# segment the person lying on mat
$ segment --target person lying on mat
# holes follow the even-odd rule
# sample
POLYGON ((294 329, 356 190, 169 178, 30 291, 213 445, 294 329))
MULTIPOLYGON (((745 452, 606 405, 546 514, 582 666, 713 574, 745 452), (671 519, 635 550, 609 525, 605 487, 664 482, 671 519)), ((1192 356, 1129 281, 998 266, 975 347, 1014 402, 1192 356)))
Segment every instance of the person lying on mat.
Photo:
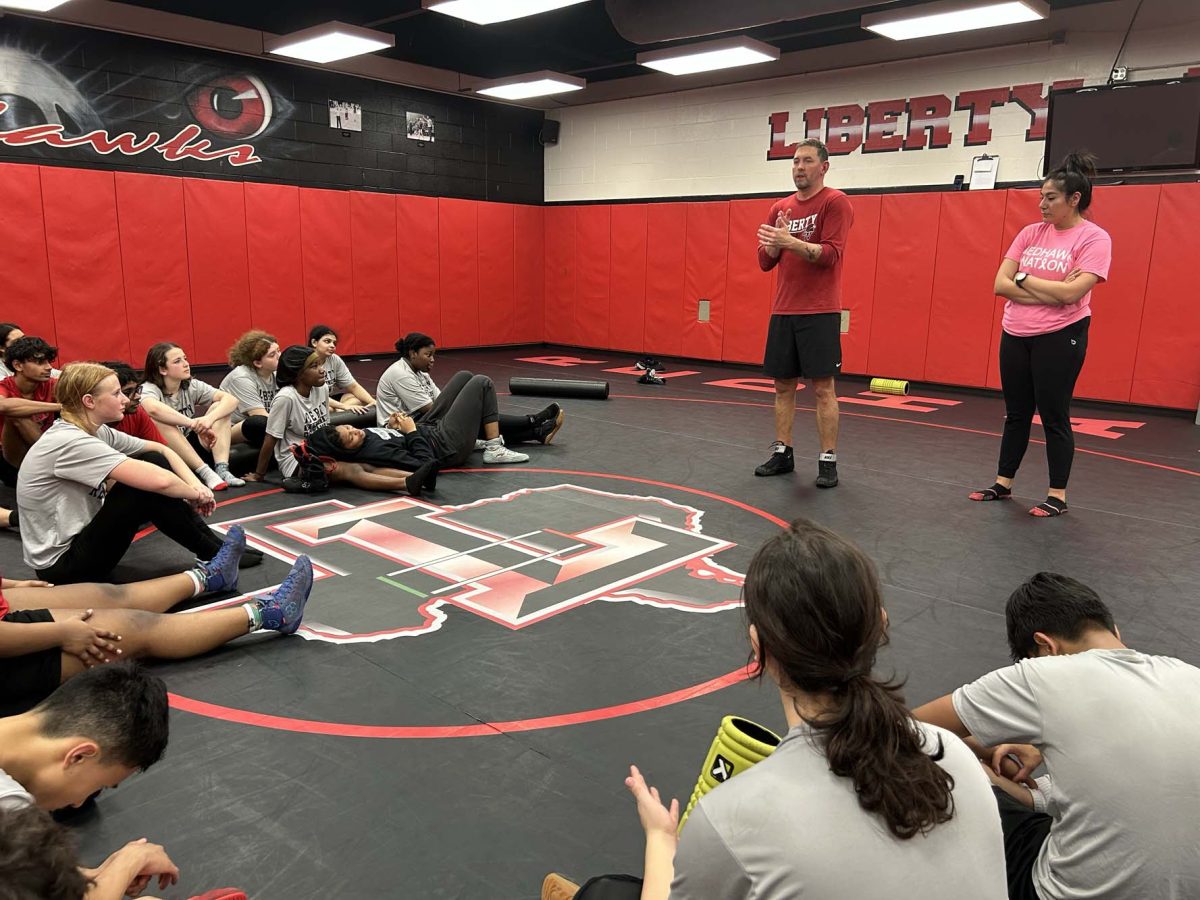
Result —
POLYGON ((166 442, 187 464, 212 491, 244 486, 245 482, 231 473, 228 466, 232 427, 231 416, 237 406, 236 397, 191 377, 190 364, 182 348, 171 342, 160 342, 149 348, 145 361, 142 403, 152 418, 161 425, 166 442), (197 416, 198 407, 205 407, 204 415, 197 416))
POLYGON ((1107 900, 1141 900, 1149 897, 1179 899, 1200 896, 1200 846, 1197 842, 1197 812, 1200 808, 1200 767, 1194 751, 1200 739, 1196 697, 1200 696, 1200 669, 1173 657, 1149 655, 1126 647, 1109 609, 1094 590, 1070 577, 1043 571, 1031 577, 1010 596, 1005 611, 1008 642, 1015 665, 994 671, 914 711, 919 718, 995 749, 982 752, 992 763, 1014 753, 1022 764, 1013 781, 993 775, 1005 838, 1010 898, 1016 900, 1103 897, 1107 900), (1046 775, 1028 778, 1043 763, 1046 775))
POLYGON ((281 349, 275 338, 264 331, 254 330, 242 334, 228 352, 228 358, 232 369, 221 382, 219 389, 237 398, 237 406, 232 415, 231 443, 244 443, 260 448, 265 435, 267 416, 278 387, 275 376, 281 349))
MULTIPOLYGON (((301 446, 317 430, 329 424, 328 390, 325 386, 326 375, 320 355, 310 347, 295 344, 282 353, 276 372, 276 379, 281 388, 273 400, 266 427, 266 432, 255 470, 246 476, 248 481, 262 481, 273 455, 284 480, 285 489, 292 489, 299 469, 299 462, 292 450, 293 446, 301 446)), ((410 471, 382 465, 347 460, 342 462, 329 461, 325 466, 329 481, 349 484, 366 490, 405 491, 415 496, 420 494, 426 480, 435 471, 432 461, 423 468, 415 467, 410 471)))
MULTIPOLYGON (((69 363, 58 382, 57 396, 62 408, 61 416, 31 449, 19 472, 17 493, 24 561, 43 580, 56 584, 105 580, 130 547, 137 532, 148 523, 202 560, 215 556, 223 541, 202 520, 216 508, 213 494, 169 447, 114 431, 109 424, 120 421, 128 400, 114 371, 97 363, 69 363)), ((261 563, 262 552, 246 551, 242 567, 261 563)))
POLYGON ((301 555, 277 590, 234 606, 182 615, 164 615, 177 604, 208 592, 237 592, 240 560, 245 548, 245 536, 241 526, 233 525, 215 557, 179 574, 123 585, 89 583, 53 586, 41 581, 0 580, 0 716, 27 709, 44 699, 62 682, 95 665, 133 657, 186 658, 202 654, 249 632, 264 629, 290 634, 298 629, 312 584, 312 567, 307 557, 301 555))
POLYGON ((318 324, 310 330, 308 338, 309 348, 316 351, 319 355, 326 374, 326 386, 330 393, 329 405, 332 412, 373 406, 376 401, 354 378, 345 363, 335 352, 338 341, 338 334, 328 325, 318 324))
MULTIPOLYGON (((429 374, 435 365, 436 347, 434 340, 427 335, 414 332, 396 342, 395 346, 402 358, 384 371, 377 388, 376 416, 378 425, 387 426, 391 415, 403 411, 421 423, 432 424, 449 406, 438 402, 442 393, 429 374)), ((550 444, 563 424, 564 412, 557 403, 553 403, 533 415, 515 415, 498 413, 499 433, 507 444, 534 442, 550 444)), ((486 438, 481 431, 477 438, 486 438)))
POLYGON ((645 883, 640 897, 679 900, 766 897, 890 900, 900 893, 932 900, 1002 900, 1006 896, 1002 835, 987 777, 972 752, 951 732, 917 722, 904 704, 898 684, 873 674, 877 651, 887 640, 887 619, 875 566, 859 548, 822 526, 799 518, 759 549, 747 570, 743 594, 756 675, 775 682, 790 731, 770 756, 707 793, 690 814, 677 840, 678 802, 666 806, 635 766, 626 780, 646 833, 645 883))
POLYGON ((393 415, 394 428, 372 428, 361 429, 351 425, 325 425, 308 437, 308 447, 314 453, 341 461, 362 463, 399 469, 416 470, 430 463, 434 464, 433 473, 423 486, 432 490, 436 483, 436 461, 428 438, 411 418, 402 413, 393 415))

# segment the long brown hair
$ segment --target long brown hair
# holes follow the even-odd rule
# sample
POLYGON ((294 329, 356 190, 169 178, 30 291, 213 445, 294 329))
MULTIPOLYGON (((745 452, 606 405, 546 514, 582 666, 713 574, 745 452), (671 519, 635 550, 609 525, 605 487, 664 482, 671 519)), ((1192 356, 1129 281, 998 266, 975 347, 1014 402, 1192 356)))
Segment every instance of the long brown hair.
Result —
MULTIPOLYGON (((160 342, 151 346, 147 352, 144 367, 144 378, 166 393, 165 376, 160 372, 161 368, 166 366, 168 353, 173 349, 179 348, 179 345, 169 342, 160 342)), ((186 391, 190 385, 192 379, 190 377, 180 382, 179 391, 186 391)))
POLYGON ((97 386, 106 378, 117 374, 111 369, 96 362, 72 362, 63 369, 56 386, 55 397, 61 408, 60 416, 64 420, 88 432, 92 432, 92 426, 87 421, 84 413, 83 396, 95 393, 97 386))
POLYGON ((832 531, 805 519, 798 519, 758 550, 746 574, 744 592, 745 614, 757 632, 760 650, 755 674, 760 678, 768 662, 782 686, 831 698, 828 711, 808 721, 834 775, 852 778, 860 807, 883 818, 894 837, 907 840, 953 818, 953 777, 937 763, 942 747, 926 748, 923 736, 904 703, 900 682, 876 678, 873 669, 878 649, 887 642, 881 590, 873 563, 861 550, 832 531))

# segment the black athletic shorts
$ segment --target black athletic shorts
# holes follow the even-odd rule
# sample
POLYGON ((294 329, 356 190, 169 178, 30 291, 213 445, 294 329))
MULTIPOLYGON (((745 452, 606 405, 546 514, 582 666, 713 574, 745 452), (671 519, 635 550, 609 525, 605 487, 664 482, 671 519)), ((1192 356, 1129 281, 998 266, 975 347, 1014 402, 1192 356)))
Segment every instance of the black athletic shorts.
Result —
POLYGON ((1048 815, 1030 810, 999 788, 992 786, 1000 813, 1005 849, 1005 857, 1010 900, 1040 900, 1033 883, 1032 872, 1043 845, 1051 830, 1052 818, 1048 815))
MULTIPOLYGON (((61 684, 61 649, 57 647, 13 657, 0 657, 0 716, 14 715, 28 710, 51 694, 61 684)), ((55 621, 47 609, 11 611, 2 618, 4 623, 42 623, 55 621)))
POLYGON ((772 315, 769 324, 763 367, 766 374, 776 379, 809 378, 823 378, 838 375, 841 364, 841 313, 834 312, 797 315, 772 315))

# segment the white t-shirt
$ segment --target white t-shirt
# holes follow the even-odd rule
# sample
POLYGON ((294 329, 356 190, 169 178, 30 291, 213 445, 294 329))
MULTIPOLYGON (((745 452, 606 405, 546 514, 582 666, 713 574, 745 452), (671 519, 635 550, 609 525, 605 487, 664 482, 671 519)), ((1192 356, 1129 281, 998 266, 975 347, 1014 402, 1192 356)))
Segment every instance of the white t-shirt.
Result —
POLYGON ((409 414, 430 404, 439 396, 440 390, 427 372, 417 372, 413 370, 407 359, 401 359, 389 367, 382 375, 376 389, 376 399, 377 423, 381 426, 386 425, 391 415, 397 412, 404 412, 409 414))
POLYGON ((220 390, 235 397, 239 403, 230 420, 234 425, 244 420, 248 410, 260 408, 270 411, 272 402, 278 390, 275 374, 269 372, 269 378, 265 381, 258 376, 258 371, 249 365, 242 365, 231 370, 220 383, 220 390))
MULTIPOLYGON (((189 419, 197 417, 197 407, 207 408, 217 391, 212 386, 196 378, 191 378, 186 388, 181 387, 173 396, 165 396, 163 390, 153 383, 148 381, 143 383, 143 398, 148 398, 165 404, 189 419)), ((190 433, 191 429, 181 426, 179 430, 185 435, 190 433)))
POLYGON ((321 427, 329 423, 329 390, 325 385, 310 388, 309 397, 303 397, 291 386, 281 388, 275 397, 267 420, 266 433, 276 438, 274 454, 280 472, 286 477, 291 477, 299 466, 289 450, 291 444, 298 443, 321 427))
POLYGON ((103 425, 94 436, 60 418, 43 434, 26 455, 18 474, 17 500, 21 521, 20 531, 25 563, 36 571, 48 568, 65 552, 74 538, 98 513, 106 495, 106 481, 113 470, 130 456, 146 450, 146 442, 103 425))
POLYGON ((340 395, 348 390, 355 381, 344 361, 336 354, 332 354, 323 366, 326 376, 326 381, 324 386, 328 389, 331 395, 340 395))
POLYGON ((0 808, 11 810, 16 810, 33 805, 33 798, 24 787, 10 776, 2 769, 0 769, 0 808))
POLYGON ((851 778, 833 775, 824 752, 811 741, 812 729, 803 723, 792 729, 772 755, 706 794, 681 830, 670 900, 793 900, 804 897, 825 900, 893 900, 898 897, 918 897, 924 900, 1007 900, 1003 839, 997 806, 988 780, 973 753, 952 733, 921 723, 926 749, 936 759, 939 740, 943 751, 938 762, 953 778, 953 819, 907 841, 894 838, 881 817, 861 809, 851 778))
POLYGON ((1097 898, 1115 900, 1186 900, 1200 895, 1200 669, 1174 658, 1147 655, 1128 648, 1031 659, 991 673, 953 693, 954 708, 965 726, 986 746, 1006 742, 1030 743, 1040 748, 1050 778, 1045 810, 1055 821, 1033 869, 1033 883, 1042 900, 1097 898))

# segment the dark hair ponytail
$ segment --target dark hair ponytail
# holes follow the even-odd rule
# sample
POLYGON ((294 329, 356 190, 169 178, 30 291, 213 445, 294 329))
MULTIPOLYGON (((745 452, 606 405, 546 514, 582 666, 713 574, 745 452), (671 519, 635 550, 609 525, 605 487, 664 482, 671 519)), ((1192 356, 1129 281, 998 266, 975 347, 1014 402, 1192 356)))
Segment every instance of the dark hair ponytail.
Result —
POLYGON ((1092 180, 1096 175, 1096 156, 1086 151, 1077 151, 1068 154, 1054 170, 1048 174, 1045 180, 1053 182, 1067 198, 1078 192, 1080 197, 1077 209, 1081 215, 1090 207, 1092 197, 1092 180))
POLYGON ((953 818, 953 777, 937 763, 943 747, 927 747, 921 730, 904 704, 900 682, 877 679, 872 672, 878 648, 887 643, 881 591, 873 563, 857 547, 826 528, 800 518, 758 550, 747 572, 744 590, 745 612, 757 633, 760 651, 756 675, 761 676, 768 662, 784 687, 830 698, 829 711, 809 721, 835 775, 852 779, 860 807, 883 818, 894 837, 907 840, 953 818))
POLYGON ((424 333, 412 332, 395 342, 395 349, 407 359, 409 355, 415 353, 428 346, 436 346, 434 339, 424 333))

